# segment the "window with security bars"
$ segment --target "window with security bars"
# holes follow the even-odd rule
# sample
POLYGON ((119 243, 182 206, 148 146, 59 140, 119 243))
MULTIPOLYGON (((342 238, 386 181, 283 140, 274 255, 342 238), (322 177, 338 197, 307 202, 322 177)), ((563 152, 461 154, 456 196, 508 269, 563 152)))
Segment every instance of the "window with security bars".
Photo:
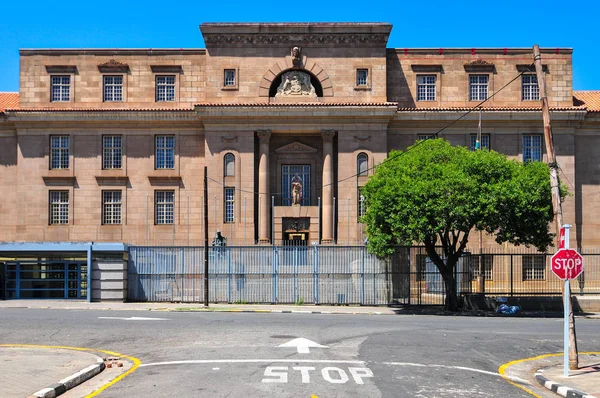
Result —
POLYGON ((119 189, 119 191, 102 191, 102 201, 103 205, 102 212, 102 222, 104 225, 121 224, 122 216, 122 193, 119 189))
POLYGON ((436 101, 436 75, 421 75, 417 77, 417 101, 436 101))
POLYGON ((225 208, 224 217, 224 223, 234 223, 234 209, 235 187, 224 187, 224 210, 225 208))
POLYGON ((542 135, 523 135, 523 162, 542 161, 542 135))
POLYGON ((545 261, 545 255, 522 255, 522 277, 523 281, 532 280, 545 280, 545 270, 546 266, 545 261))
POLYGON ((69 169, 69 158, 70 136, 50 136, 51 146, 51 169, 69 169))
POLYGON ((359 86, 367 86, 368 84, 368 69, 357 69, 356 72, 356 85, 359 86))
POLYGON ((364 195, 361 192, 361 187, 359 187, 358 190, 358 197, 357 195, 358 201, 357 205, 358 213, 358 221, 360 221, 360 217, 364 216, 366 213, 366 203, 364 195))
POLYGON ((156 76, 156 102, 175 101, 175 76, 156 76))
POLYGON ((155 224, 174 224, 174 191, 155 191, 155 224))
POLYGON ((368 173, 368 155, 364 153, 360 153, 357 157, 357 175, 360 176, 366 176, 368 173))
POLYGON ((482 101, 488 99, 488 87, 489 75, 469 75, 469 100, 474 101, 482 101))
POLYGON ((539 100, 540 98, 539 88, 536 74, 523 74, 522 77, 522 101, 528 101, 539 100))
POLYGON ((156 147, 155 159, 156 169, 174 169, 174 163, 175 159, 174 155, 175 149, 175 136, 156 136, 156 140, 155 149, 156 147))
POLYGON ((311 177, 310 171, 311 167, 310 165, 282 165, 282 206, 291 206, 293 198, 292 185, 292 180, 297 177, 301 187, 301 193, 300 206, 309 206, 310 204, 311 191, 310 187, 311 177))
POLYGON ((484 267, 483 272, 485 280, 493 280, 493 255, 480 255, 482 256, 473 255, 471 258, 471 262, 473 279, 477 279, 480 274, 480 262, 483 257, 483 263, 484 267))
POLYGON ((68 224, 69 220, 69 191, 50 191, 49 194, 50 206, 49 223, 53 225, 56 224, 68 224))
MULTIPOLYGON (((490 148, 490 135, 488 134, 482 134, 481 136, 481 140, 479 144, 479 149, 489 150, 490 148)), ((470 144, 469 148, 472 152, 473 151, 477 149, 477 134, 471 134, 470 137, 470 144)))
POLYGON ((235 77, 236 79, 235 73, 235 69, 225 69, 224 72, 224 86, 229 87, 234 87, 236 84, 235 77))
POLYGON ((118 102, 123 101, 123 76, 104 76, 104 102, 118 102))
POLYGON ((122 136, 103 136, 103 169, 122 169, 122 136))
POLYGON ((434 135, 417 135, 417 141, 427 140, 431 139, 435 139, 437 137, 434 135))
POLYGON ((51 102, 66 102, 70 101, 70 75, 64 76, 51 76, 51 102))

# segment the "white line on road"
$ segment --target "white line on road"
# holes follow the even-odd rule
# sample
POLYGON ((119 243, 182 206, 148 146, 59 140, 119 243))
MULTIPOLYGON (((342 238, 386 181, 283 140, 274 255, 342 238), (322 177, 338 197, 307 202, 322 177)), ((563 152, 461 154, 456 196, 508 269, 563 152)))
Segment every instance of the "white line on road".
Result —
POLYGON ((173 361, 150 363, 142 363, 140 367, 169 365, 188 364, 201 364, 224 363, 321 363, 354 364, 364 364, 364 361, 334 360, 321 360, 299 359, 217 359, 215 360, 193 360, 173 361))
POLYGON ((513 376, 509 376, 505 375, 503 376, 496 372, 492 372, 479 369, 459 366, 455 366, 432 364, 428 365, 424 364, 413 363, 399 362, 383 362, 384 365, 397 366, 425 367, 432 367, 453 369, 470 371, 489 375, 506 378, 523 384, 532 385, 529 381, 513 376))
POLYGON ((165 321, 170 319, 163 318, 159 318, 139 317, 98 317, 98 319, 122 320, 146 321, 165 321))

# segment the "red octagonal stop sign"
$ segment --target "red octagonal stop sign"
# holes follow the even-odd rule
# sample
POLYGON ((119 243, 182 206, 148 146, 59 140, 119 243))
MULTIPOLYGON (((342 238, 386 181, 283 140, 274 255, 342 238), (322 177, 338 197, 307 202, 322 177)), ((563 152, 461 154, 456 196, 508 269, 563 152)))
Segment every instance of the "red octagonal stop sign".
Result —
POLYGON ((583 270, 583 258, 576 250, 570 249, 560 249, 552 256, 551 263, 551 270, 561 279, 572 279, 578 277, 583 270))

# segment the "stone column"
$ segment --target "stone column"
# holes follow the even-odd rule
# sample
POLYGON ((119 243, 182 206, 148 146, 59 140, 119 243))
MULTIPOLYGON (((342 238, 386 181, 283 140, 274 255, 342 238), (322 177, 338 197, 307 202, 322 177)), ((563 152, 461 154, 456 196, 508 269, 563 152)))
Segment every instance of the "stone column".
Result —
POLYGON ((258 180, 259 202, 259 243, 270 243, 270 216, 269 218, 271 200, 269 190, 269 142, 271 134, 271 130, 256 131, 260 141, 259 148, 259 163, 258 180))
POLYGON ((323 176, 322 181, 323 185, 322 192, 322 243, 332 243, 334 238, 333 229, 334 228, 333 221, 333 195, 334 191, 333 170, 333 138, 335 135, 335 131, 329 130, 322 131, 323 147, 323 176))

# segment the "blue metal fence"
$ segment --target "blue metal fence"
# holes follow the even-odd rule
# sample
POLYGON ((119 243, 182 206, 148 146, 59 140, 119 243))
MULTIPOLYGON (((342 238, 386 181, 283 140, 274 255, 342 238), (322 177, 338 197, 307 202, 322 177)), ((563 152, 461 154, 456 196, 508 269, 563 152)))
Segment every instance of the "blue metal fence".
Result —
MULTIPOLYGON (((333 246, 250 246, 246 247, 209 247, 209 298, 211 302, 236 303, 287 303, 344 304, 383 305, 394 302, 390 263, 368 253, 364 246, 349 247, 333 246)), ((202 302, 204 295, 204 247, 145 247, 129 246, 128 297, 130 301, 202 302)))

